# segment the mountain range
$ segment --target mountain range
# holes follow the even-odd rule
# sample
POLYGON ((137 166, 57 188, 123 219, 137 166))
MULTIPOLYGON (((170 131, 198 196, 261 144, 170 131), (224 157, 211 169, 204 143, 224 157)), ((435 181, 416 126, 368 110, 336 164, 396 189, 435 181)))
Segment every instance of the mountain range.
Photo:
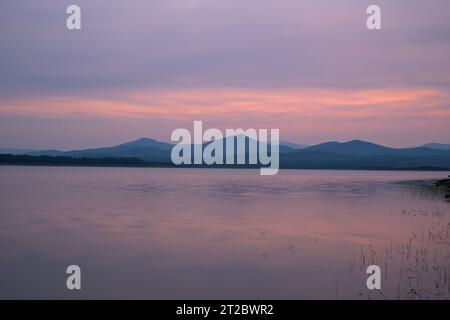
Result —
MULTIPOLYGON (((311 146, 296 144, 285 141, 280 141, 280 167, 285 168, 334 169, 363 169, 376 168, 397 169, 420 168, 439 168, 446 169, 450 168, 450 145, 432 143, 417 147, 409 148, 392 148, 360 140, 354 140, 346 142, 327 142, 311 146)), ((45 150, 33 151, 21 149, 0 149, 0 153, 17 154, 22 154, 36 156, 42 155, 51 156, 62 156, 78 158, 137 158, 145 161, 163 163, 171 161, 170 156, 173 145, 148 138, 143 138, 137 140, 109 147, 67 151, 51 150, 45 150)), ((250 152, 247 147, 246 153, 250 152)))

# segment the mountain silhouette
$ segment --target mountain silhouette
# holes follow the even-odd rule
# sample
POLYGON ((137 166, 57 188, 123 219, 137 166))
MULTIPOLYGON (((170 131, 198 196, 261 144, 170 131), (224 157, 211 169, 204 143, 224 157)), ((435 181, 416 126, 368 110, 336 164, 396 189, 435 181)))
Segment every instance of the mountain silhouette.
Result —
POLYGON ((281 145, 279 146, 284 146, 293 149, 303 149, 308 147, 307 145, 301 144, 292 143, 287 141, 281 140, 279 144, 281 145))
POLYGON ((170 150, 174 147, 170 144, 147 138, 143 138, 137 140, 110 147, 86 149, 82 150, 65 151, 51 150, 45 150, 28 153, 28 155, 40 155, 57 156, 80 157, 98 158, 107 157, 125 157, 136 158, 148 161, 157 162, 170 162, 170 150))
POLYGON ((405 148, 391 148, 368 142, 360 140, 352 140, 344 143, 336 142, 328 142, 305 148, 304 151, 320 151, 344 155, 396 155, 419 156, 429 156, 446 154, 439 150, 425 147, 405 148))
POLYGON ((443 150, 450 150, 450 144, 431 143, 429 143, 422 146, 423 147, 434 149, 443 150))
MULTIPOLYGON (((446 169, 450 168, 450 151, 442 148, 433 148, 428 145, 412 148, 392 148, 360 140, 353 140, 345 142, 330 141, 308 147, 284 141, 279 143, 280 157, 280 164, 282 168, 336 169, 374 169, 378 168, 389 169, 430 168, 439 168, 446 169)), ((49 150, 34 151, 25 154, 32 155, 61 156, 79 158, 134 158, 157 163, 171 163, 171 151, 174 145, 148 138, 140 139, 109 147, 67 151, 49 150)), ((247 160, 250 153, 249 147, 250 137, 245 137, 245 152, 247 160)), ((235 154, 237 154, 236 145, 239 137, 235 136, 235 154)), ((194 146, 190 145, 193 160, 194 154, 194 146)), ((226 156, 225 140, 223 140, 224 155, 226 156)), ((211 142, 207 142, 202 145, 203 150, 211 142)))
POLYGON ((0 154, 11 154, 15 155, 26 154, 34 151, 31 149, 12 148, 0 148, 0 154))

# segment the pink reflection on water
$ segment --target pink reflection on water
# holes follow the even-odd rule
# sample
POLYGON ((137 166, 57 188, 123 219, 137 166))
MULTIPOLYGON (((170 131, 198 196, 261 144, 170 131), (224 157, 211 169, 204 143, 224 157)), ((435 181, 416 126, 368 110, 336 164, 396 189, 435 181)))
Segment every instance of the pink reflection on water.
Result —
MULTIPOLYGON (((0 235, 2 251, 1 275, 4 281, 7 277, 14 294, 21 297, 21 286, 13 279, 30 277, 34 265, 41 265, 43 269, 75 260, 90 270, 92 286, 83 293, 88 297, 195 298, 357 298, 362 290, 366 298, 365 273, 359 265, 362 254, 369 258, 373 249, 379 256, 387 247, 408 241, 412 234, 423 235, 425 226, 446 219, 450 207, 444 202, 432 198, 412 196, 398 181, 442 178, 443 173, 431 172, 300 171, 282 170, 278 176, 262 177, 253 170, 72 168, 1 167, 1 218, 0 235), (434 217, 433 212, 445 212, 444 217, 434 217), (29 267, 19 265, 23 260, 30 260, 29 267)), ((32 296, 65 296, 66 292, 45 290, 26 291, 32 296)), ((394 296, 396 277, 387 280, 387 294, 394 296)), ((50 272, 42 270, 42 278, 51 283, 55 280, 50 272)), ((5 291, 0 294, 7 297, 12 293, 5 291)))

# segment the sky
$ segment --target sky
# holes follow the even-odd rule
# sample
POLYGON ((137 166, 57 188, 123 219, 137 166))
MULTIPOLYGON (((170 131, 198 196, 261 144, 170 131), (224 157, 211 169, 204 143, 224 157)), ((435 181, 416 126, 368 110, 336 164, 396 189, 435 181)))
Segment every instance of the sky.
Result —
POLYGON ((281 139, 303 144, 360 139, 395 147, 419 145, 430 142, 450 143, 450 2, 446 0, 205 0, 134 0, 126 1, 100 0, 2 0, 0 15, 0 147, 64 150, 113 145, 146 136, 168 142, 173 129, 192 128, 194 120, 202 120, 205 128, 279 128, 281 139), (382 30, 369 31, 366 26, 366 8, 372 4, 380 5, 382 12, 382 30), (72 4, 80 5, 82 13, 82 30, 66 29, 66 8, 72 4))

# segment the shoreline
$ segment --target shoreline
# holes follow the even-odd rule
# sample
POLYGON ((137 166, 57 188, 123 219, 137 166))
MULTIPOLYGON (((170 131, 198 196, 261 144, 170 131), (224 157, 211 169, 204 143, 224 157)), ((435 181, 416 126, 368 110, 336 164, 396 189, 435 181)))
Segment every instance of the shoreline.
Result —
MULTIPOLYGON (((177 165, 171 162, 170 157, 142 158, 134 156, 123 157, 117 156, 88 156, 81 157, 73 156, 51 155, 29 155, 25 154, 19 155, 0 153, 0 165, 35 166, 82 167, 130 167, 145 168, 154 167, 165 168, 182 168, 235 169, 256 169, 269 168, 269 164, 263 165, 260 163, 251 164, 247 163, 241 164, 236 164, 236 158, 233 164, 214 164, 210 165, 204 164, 183 164, 177 165)), ((308 159, 294 163, 288 159, 280 158, 277 164, 277 169, 295 170, 325 170, 392 171, 408 171, 415 172, 419 171, 440 172, 450 172, 450 162, 437 162, 432 165, 426 165, 415 162, 411 163, 395 162, 379 163, 362 159, 357 160, 357 158, 343 161, 339 160, 315 161, 308 159)))
MULTIPOLYGON (((29 166, 62 167, 105 167, 148 168, 175 168, 180 169, 185 168, 208 169, 260 169, 266 166, 245 164, 241 165, 232 164, 228 165, 204 165, 206 164, 196 165, 190 164, 176 165, 170 162, 162 161, 151 161, 130 157, 78 157, 56 156, 36 156, 22 155, 0 154, 0 166, 29 166)), ((357 171, 407 171, 416 172, 420 171, 439 172, 450 172, 450 168, 442 167, 425 166, 409 167, 381 166, 369 166, 359 165, 361 166, 339 164, 335 165, 330 164, 314 165, 292 165, 280 163, 279 170, 335 170, 344 171, 348 170, 357 171)))
MULTIPOLYGON (((221 166, 217 165, 174 165, 170 163, 154 163, 150 162, 145 164, 105 164, 83 163, 46 163, 36 162, 38 163, 30 162, 25 163, 13 162, 0 162, 0 167, 19 166, 25 167, 29 166, 40 167, 84 167, 103 168, 101 167, 110 168, 160 168, 183 169, 242 169, 247 170, 249 169, 258 170, 265 167, 264 166, 260 167, 249 166, 241 165, 242 166, 234 165, 226 165, 221 166)), ((402 167, 398 168, 392 167, 320 167, 309 166, 301 167, 280 166, 279 170, 310 170, 333 171, 388 171, 411 172, 446 172, 450 171, 450 168, 428 167, 402 167)))
POLYGON ((446 201, 450 201, 450 178, 446 179, 444 179, 436 181, 433 183, 433 187, 444 192, 445 193, 444 197, 448 200, 446 201))

